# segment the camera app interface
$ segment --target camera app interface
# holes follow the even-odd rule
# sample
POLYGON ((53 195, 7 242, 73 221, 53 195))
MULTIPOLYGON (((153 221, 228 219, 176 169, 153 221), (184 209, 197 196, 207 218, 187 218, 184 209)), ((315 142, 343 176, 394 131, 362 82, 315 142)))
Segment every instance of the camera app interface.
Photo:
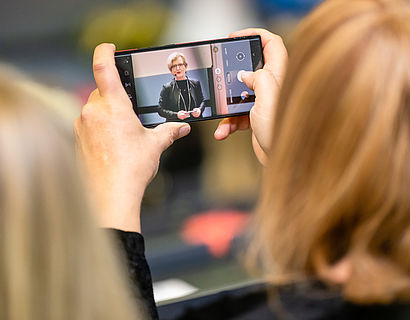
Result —
POLYGON ((262 67, 262 54, 259 39, 247 39, 218 42, 214 42, 186 47, 180 47, 141 52, 116 56, 116 62, 123 85, 132 102, 136 113, 143 124, 148 126, 162 123, 168 121, 190 121, 244 113, 249 112, 254 103, 255 98, 254 93, 241 81, 241 71, 254 71, 262 67))

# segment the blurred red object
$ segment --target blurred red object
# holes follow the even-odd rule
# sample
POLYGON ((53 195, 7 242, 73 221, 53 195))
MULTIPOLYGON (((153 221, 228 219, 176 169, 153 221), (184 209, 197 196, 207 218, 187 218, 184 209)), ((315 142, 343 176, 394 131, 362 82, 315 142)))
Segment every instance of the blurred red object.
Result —
POLYGON ((234 237, 242 233, 248 222, 249 218, 249 214, 245 212, 232 210, 225 211, 210 211, 197 214, 187 219, 182 228, 182 238, 188 243, 194 245, 203 244, 201 245, 206 245, 209 251, 214 257, 219 258, 226 256, 229 251, 231 242, 234 237))

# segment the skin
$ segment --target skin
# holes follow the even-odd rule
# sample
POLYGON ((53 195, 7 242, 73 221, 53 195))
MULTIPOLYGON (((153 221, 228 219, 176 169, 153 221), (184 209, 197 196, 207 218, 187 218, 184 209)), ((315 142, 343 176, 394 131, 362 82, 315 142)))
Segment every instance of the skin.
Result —
POLYGON ((182 57, 178 57, 172 61, 172 65, 176 65, 171 71, 175 78, 175 80, 185 80, 187 79, 186 74, 187 64, 185 64, 183 59, 182 57), (183 66, 178 66, 181 65, 183 66))
POLYGON ((140 209, 142 197, 147 186, 157 172, 161 153, 176 140, 190 133, 190 125, 182 123, 165 123, 153 129, 143 127, 133 110, 132 105, 121 83, 115 64, 114 56, 115 46, 111 44, 101 44, 94 50, 93 69, 97 89, 92 92, 87 103, 82 107, 81 115, 75 122, 74 129, 76 138, 78 155, 83 165, 91 201, 94 206, 100 226, 120 229, 120 230, 140 232, 140 209))
POLYGON ((251 28, 231 33, 229 37, 235 37, 257 35, 261 36, 265 64, 263 68, 255 72, 243 72, 241 76, 242 80, 249 88, 255 92, 255 103, 249 115, 223 119, 219 124, 214 134, 215 140, 223 140, 238 130, 252 130, 252 142, 255 153, 261 163, 265 165, 271 140, 272 125, 274 120, 274 113, 285 73, 288 56, 287 51, 280 37, 264 29, 251 28))

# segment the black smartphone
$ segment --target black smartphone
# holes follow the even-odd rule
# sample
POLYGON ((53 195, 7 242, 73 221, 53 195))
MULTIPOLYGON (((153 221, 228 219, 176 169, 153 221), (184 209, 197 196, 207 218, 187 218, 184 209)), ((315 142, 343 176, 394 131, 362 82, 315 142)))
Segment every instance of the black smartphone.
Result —
POLYGON ((151 127, 169 121, 182 121, 189 122, 248 114, 254 103, 255 95, 241 80, 241 71, 255 71, 263 67, 263 56, 260 36, 245 36, 247 37, 227 38, 214 40, 175 44, 158 47, 118 51, 115 54, 116 65, 123 85, 132 103, 135 112, 144 126, 151 127))

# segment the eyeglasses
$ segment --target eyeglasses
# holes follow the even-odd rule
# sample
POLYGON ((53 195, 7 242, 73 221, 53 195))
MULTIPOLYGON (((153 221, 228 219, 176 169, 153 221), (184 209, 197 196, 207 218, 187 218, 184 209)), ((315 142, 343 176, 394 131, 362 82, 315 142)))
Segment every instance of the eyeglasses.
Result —
POLYGON ((179 64, 177 64, 171 65, 171 70, 177 68, 177 67, 181 68, 185 66, 185 64, 181 63, 179 64))

